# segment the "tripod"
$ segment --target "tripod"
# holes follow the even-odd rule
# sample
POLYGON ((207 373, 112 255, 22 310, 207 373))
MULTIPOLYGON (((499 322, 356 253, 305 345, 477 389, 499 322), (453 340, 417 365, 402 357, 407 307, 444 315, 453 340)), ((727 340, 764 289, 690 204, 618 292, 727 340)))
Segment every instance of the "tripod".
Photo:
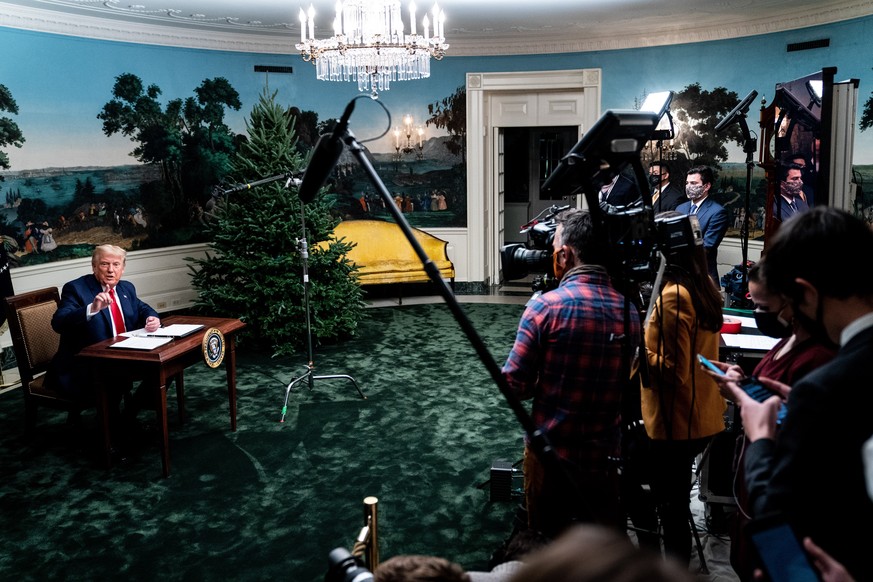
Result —
POLYGON ((308 363, 304 366, 305 370, 303 374, 292 379, 286 388, 284 403, 282 408, 280 422, 284 424, 289 396, 293 387, 304 380, 308 381, 309 389, 313 388, 315 380, 326 379, 346 379, 352 382, 361 398, 366 399, 354 378, 346 374, 326 375, 315 375, 312 341, 309 299, 308 247, 306 235, 306 228, 304 206, 302 202, 300 208, 302 235, 297 241, 302 265, 302 278, 304 290, 304 308, 306 320, 308 363))

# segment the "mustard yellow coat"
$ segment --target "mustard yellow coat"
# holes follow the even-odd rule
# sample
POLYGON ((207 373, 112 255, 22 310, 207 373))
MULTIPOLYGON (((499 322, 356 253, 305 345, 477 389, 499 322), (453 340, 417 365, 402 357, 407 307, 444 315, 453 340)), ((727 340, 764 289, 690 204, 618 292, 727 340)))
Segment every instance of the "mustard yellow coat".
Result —
POLYGON ((649 386, 643 384, 641 392, 642 417, 649 438, 661 440, 671 438, 676 440, 697 439, 717 434, 725 429, 724 416, 727 406, 714 381, 702 370, 697 362, 698 352, 711 360, 718 360, 720 333, 700 328, 689 291, 684 287, 668 283, 659 298, 645 331, 645 344, 649 370, 649 386))

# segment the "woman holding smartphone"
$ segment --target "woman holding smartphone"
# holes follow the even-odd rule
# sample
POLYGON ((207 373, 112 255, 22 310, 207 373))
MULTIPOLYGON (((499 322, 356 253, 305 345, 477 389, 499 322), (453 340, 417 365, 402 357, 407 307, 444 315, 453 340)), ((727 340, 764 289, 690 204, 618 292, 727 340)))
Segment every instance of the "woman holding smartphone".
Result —
MULTIPOLYGON (((758 329, 762 334, 781 339, 761 360, 753 369, 753 376, 769 378, 790 386, 807 374, 832 359, 837 349, 805 328, 800 319, 795 318, 790 303, 783 297, 769 291, 761 274, 763 262, 759 261, 749 269, 748 276, 749 295, 755 306, 754 315, 758 329)), ((743 532, 745 524, 749 522, 747 496, 744 484, 742 454, 744 450, 745 433, 741 432, 738 438, 740 445, 736 449, 740 454, 734 461, 738 474, 735 481, 738 485, 736 493, 738 508, 730 529, 731 545, 731 564, 742 580, 752 580, 755 561, 743 532)), ((731 399, 731 393, 724 385, 730 381, 740 381, 747 378, 741 366, 719 362, 712 363, 725 374, 706 371, 718 384, 724 396, 731 399)), ((783 400, 787 400, 787 394, 782 394, 783 400)))
MULTIPOLYGON (((645 332, 645 344, 648 367, 641 389, 641 411, 646 432, 650 439, 649 448, 653 472, 650 485, 658 509, 666 552, 687 565, 690 561, 692 546, 689 503, 694 458, 703 451, 713 436, 723 431, 726 403, 715 383, 697 364, 697 353, 711 359, 717 358, 722 324, 722 298, 708 273, 702 240, 698 238, 668 253, 663 286, 655 291, 658 296, 645 332)), ((658 214, 656 222, 680 223, 692 219, 675 211, 658 214)), ((694 231, 690 222, 681 226, 690 239, 694 231)))

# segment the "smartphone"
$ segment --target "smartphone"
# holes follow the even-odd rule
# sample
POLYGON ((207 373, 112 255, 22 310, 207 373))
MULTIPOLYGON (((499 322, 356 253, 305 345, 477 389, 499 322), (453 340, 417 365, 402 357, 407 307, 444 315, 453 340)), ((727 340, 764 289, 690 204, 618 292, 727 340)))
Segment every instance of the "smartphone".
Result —
MULTIPOLYGON (((780 394, 760 383, 757 378, 753 376, 748 376, 737 383, 745 393, 758 402, 763 402, 772 396, 780 394)), ((782 423, 787 412, 787 408, 784 401, 780 406, 777 416, 777 425, 782 423)))
POLYGON ((746 527, 746 532, 756 550, 762 564, 772 582, 820 582, 819 575, 813 566, 794 531, 782 516, 770 516, 751 521, 746 527))
POLYGON ((698 354, 697 356, 699 363, 706 367, 708 369, 714 372, 719 375, 724 376, 726 373, 714 365, 714 364, 701 354, 698 354))

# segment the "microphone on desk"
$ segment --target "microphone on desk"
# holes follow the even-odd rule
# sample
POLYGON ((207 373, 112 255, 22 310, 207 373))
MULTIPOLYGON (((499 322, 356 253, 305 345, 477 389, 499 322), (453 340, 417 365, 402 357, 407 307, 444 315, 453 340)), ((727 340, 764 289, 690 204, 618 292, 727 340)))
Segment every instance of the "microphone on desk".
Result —
POLYGON ((340 119, 332 133, 321 135, 314 149, 313 154, 305 171, 297 194, 303 203, 308 203, 312 201, 339 160, 344 148, 343 138, 347 132, 349 119, 354 109, 355 99, 352 99, 347 105, 340 119))

